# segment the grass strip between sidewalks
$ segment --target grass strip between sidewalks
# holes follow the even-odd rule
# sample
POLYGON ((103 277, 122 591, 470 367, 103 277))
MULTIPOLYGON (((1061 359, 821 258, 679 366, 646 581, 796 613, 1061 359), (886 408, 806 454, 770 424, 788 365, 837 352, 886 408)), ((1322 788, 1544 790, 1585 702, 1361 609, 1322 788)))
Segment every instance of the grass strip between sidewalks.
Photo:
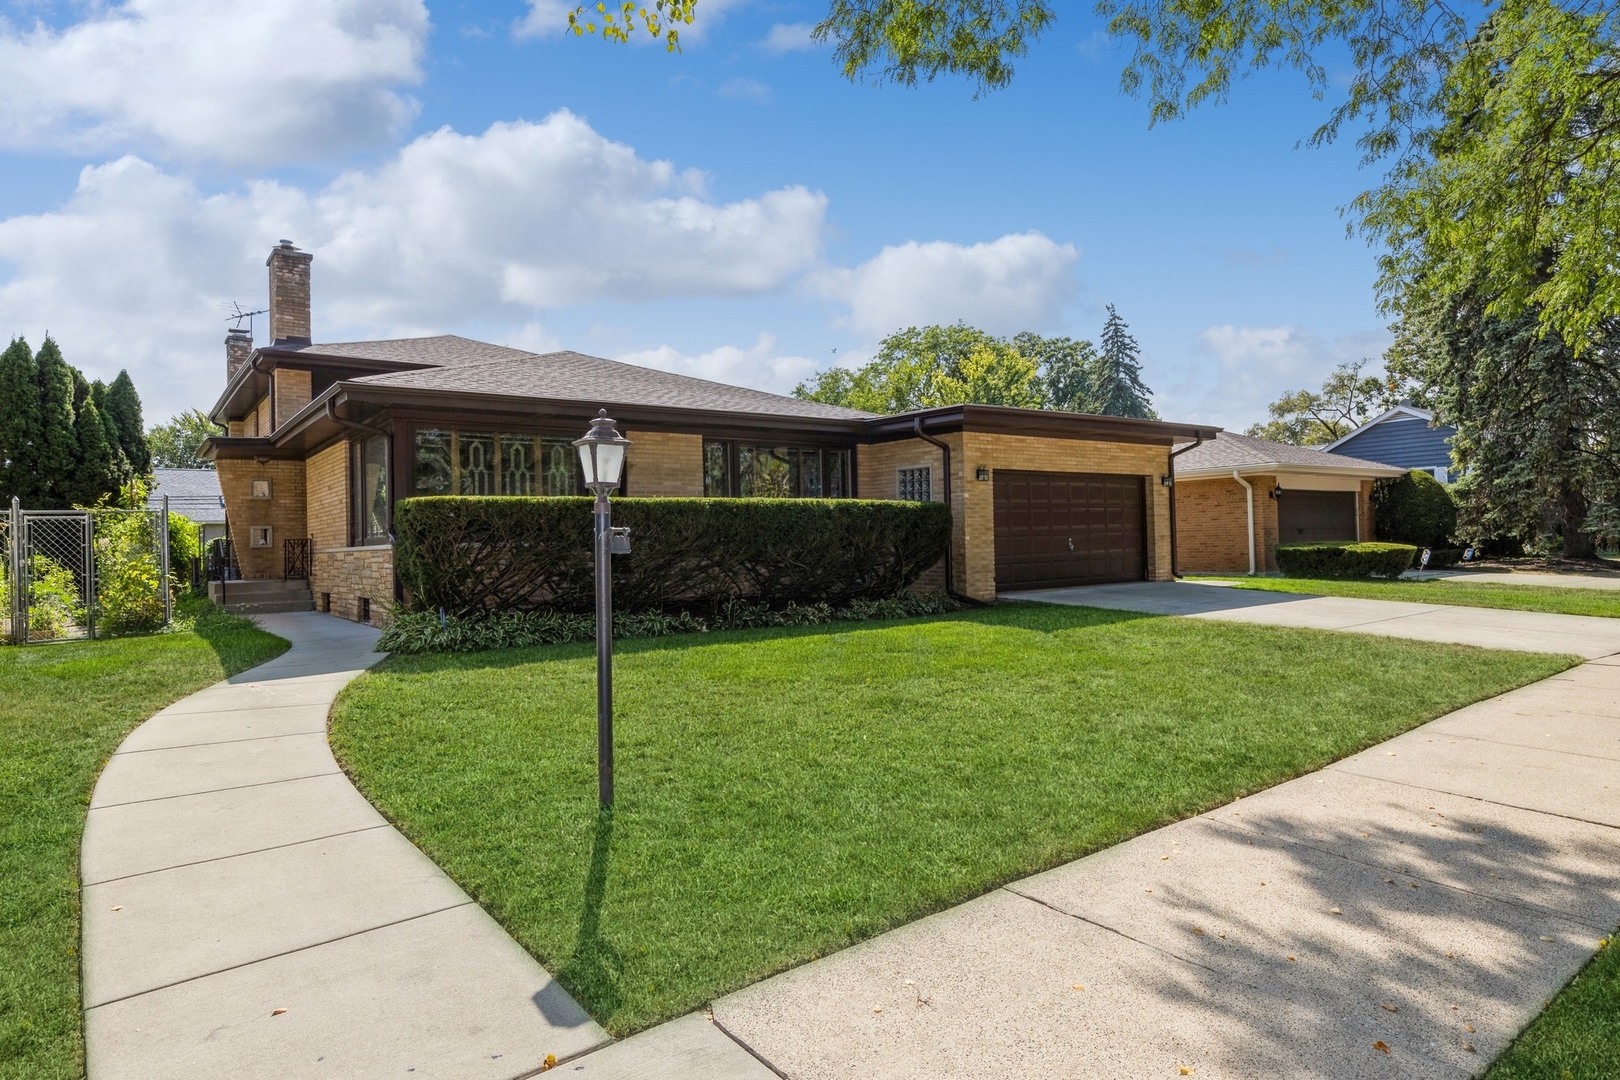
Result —
POLYGON ((1219 581, 1243 589, 1403 602, 1604 617, 1620 617, 1620 590, 1460 581, 1456 579, 1342 580, 1298 578, 1189 575, 1188 581, 1219 581))
POLYGON ((1567 668, 1571 658, 1044 605, 1008 605, 898 622, 700 634, 622 643, 616 661, 617 810, 599 817, 595 800, 593 651, 579 644, 453 656, 394 657, 349 687, 333 712, 333 748, 364 792, 528 948, 615 1035, 684 1013, 723 993, 1038 871, 1311 770, 1454 709, 1567 668))
POLYGON ((0 648, 0 914, 0 1078, 7 1080, 68 1080, 84 1074, 79 947, 79 851, 89 798, 101 768, 129 730, 164 706, 222 678, 268 660, 286 649, 286 644, 243 619, 221 614, 205 604, 170 633, 111 640, 0 648))

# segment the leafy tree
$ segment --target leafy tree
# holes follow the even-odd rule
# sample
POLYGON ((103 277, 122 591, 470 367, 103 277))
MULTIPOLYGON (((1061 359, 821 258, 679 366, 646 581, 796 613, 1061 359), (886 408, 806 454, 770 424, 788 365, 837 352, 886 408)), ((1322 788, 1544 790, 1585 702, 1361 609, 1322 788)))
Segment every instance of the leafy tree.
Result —
POLYGON ((905 412, 963 400, 942 398, 938 380, 942 377, 960 378, 961 365, 978 349, 1005 348, 1005 343, 987 333, 961 323, 949 326, 909 327, 884 337, 874 358, 855 372, 835 367, 796 387, 795 396, 880 414, 905 412))
POLYGON ((109 411, 109 388, 98 379, 90 384, 92 398, 104 431, 104 437, 114 460, 113 473, 116 477, 118 487, 126 483, 134 477, 135 473, 122 447, 119 430, 109 411))
POLYGON ((1388 362, 1424 387, 1441 420, 1458 428, 1451 447, 1462 478, 1454 489, 1459 505, 1458 535, 1476 543, 1500 536, 1541 540, 1539 546, 1575 559, 1592 557, 1598 537, 1620 535, 1620 368, 1614 356, 1620 325, 1590 336, 1584 349, 1575 350, 1560 335, 1543 333, 1538 312, 1528 311, 1509 320, 1489 315, 1486 300, 1467 296, 1412 307, 1397 326, 1397 346, 1388 362))
POLYGON ((112 421, 117 431, 117 443, 123 455, 136 475, 148 475, 152 466, 151 454, 144 435, 141 402, 133 382, 126 370, 121 370, 108 388, 105 407, 98 404, 112 421))
POLYGON ((978 346, 957 364, 954 370, 942 372, 934 379, 932 394, 934 404, 942 405, 968 402, 1026 408, 1039 408, 1043 405, 1037 364, 1009 345, 997 343, 978 346))
POLYGON ((0 504, 8 506, 14 496, 28 501, 35 495, 36 456, 39 433, 39 399, 37 371, 31 349, 23 338, 14 338, 0 356, 0 504))
POLYGON ((1039 385, 1043 408, 1073 412, 1097 412, 1091 383, 1098 358, 1096 350, 1091 341, 1060 337, 1046 338, 1028 331, 1014 335, 1013 346, 1018 352, 1034 361, 1040 369, 1039 385))
MULTIPOLYGON (((171 418, 167 423, 155 426, 147 432, 145 440, 150 449, 152 466, 161 468, 212 469, 214 464, 197 455, 204 438, 226 434, 224 429, 214 424, 200 410, 190 409, 171 418)), ((846 369, 831 369, 848 374, 846 369)))
POLYGON ((1101 351, 1092 369, 1091 384, 1092 411, 1105 415, 1151 419, 1158 418, 1150 403, 1151 392, 1140 378, 1139 345, 1129 333, 1127 325, 1110 303, 1107 307, 1108 317, 1101 336, 1101 351))
POLYGON ((1302 446, 1323 445, 1344 436, 1393 404, 1392 384, 1361 373, 1369 362, 1365 360, 1341 364, 1327 377, 1319 393, 1303 389, 1286 393, 1268 406, 1271 421, 1253 426, 1246 432, 1249 436, 1302 446))
POLYGON ((55 341, 47 335, 36 356, 36 376, 39 399, 39 431, 34 458, 35 498, 41 507, 66 508, 73 497, 73 476, 80 457, 79 438, 75 423, 74 406, 74 371, 65 362, 55 341))

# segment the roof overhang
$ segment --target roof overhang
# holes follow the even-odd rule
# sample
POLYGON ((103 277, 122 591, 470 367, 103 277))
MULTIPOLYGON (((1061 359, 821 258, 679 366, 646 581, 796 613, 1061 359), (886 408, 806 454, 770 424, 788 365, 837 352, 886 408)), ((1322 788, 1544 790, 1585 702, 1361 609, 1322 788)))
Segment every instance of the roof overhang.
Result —
POLYGON ((879 417, 865 421, 865 437, 873 441, 887 441, 915 437, 917 420, 928 434, 957 431, 1108 442, 1116 442, 1171 446, 1179 443, 1213 439, 1222 429, 1215 426, 1184 424, 1153 420, 975 404, 960 404, 879 417))
POLYGON ((280 368, 300 370, 340 369, 347 378, 420 369, 433 365, 368 359, 321 353, 310 349, 267 346, 255 350, 230 379, 220 397, 210 411, 209 418, 220 425, 245 416, 270 389, 270 372, 280 368))
POLYGON ((1381 465, 1329 465, 1315 466, 1272 462, 1220 467, 1198 468, 1176 468, 1177 481, 1188 480, 1231 478, 1234 472, 1244 477, 1266 475, 1287 476, 1337 477, 1347 479, 1381 479, 1405 475, 1406 469, 1381 465))

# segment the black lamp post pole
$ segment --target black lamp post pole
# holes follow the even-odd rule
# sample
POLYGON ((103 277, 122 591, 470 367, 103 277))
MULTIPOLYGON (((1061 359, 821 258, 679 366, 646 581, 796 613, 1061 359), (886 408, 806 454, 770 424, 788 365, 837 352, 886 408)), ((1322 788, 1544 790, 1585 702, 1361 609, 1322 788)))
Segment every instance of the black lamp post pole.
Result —
POLYGON ((599 801, 604 808, 613 804, 612 663, 611 514, 607 485, 598 485, 594 509, 595 547, 598 714, 599 801))

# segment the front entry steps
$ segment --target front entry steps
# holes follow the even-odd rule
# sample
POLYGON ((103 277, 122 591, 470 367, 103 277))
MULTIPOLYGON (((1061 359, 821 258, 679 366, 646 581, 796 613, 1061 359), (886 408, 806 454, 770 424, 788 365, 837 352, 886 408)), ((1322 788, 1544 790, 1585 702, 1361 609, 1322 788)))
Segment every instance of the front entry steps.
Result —
POLYGON ((315 606, 308 580, 295 579, 283 580, 266 580, 241 580, 209 583, 209 597, 216 604, 233 614, 245 615, 313 611, 315 606))

